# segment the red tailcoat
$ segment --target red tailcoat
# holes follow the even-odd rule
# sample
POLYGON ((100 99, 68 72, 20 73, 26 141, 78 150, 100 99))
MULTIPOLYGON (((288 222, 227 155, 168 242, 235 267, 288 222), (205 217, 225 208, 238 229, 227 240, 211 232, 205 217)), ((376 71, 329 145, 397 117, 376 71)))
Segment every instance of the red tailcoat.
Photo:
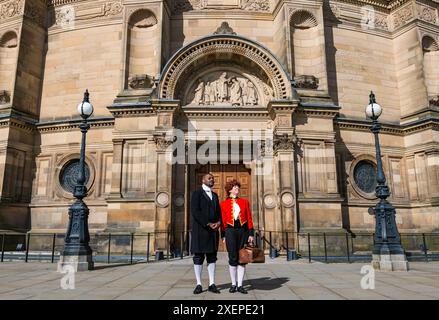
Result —
MULTIPOLYGON (((234 226, 233 211, 233 202, 231 198, 227 198, 227 199, 221 202, 220 205, 221 209, 222 219, 221 231, 224 233, 228 225, 234 226)), ((242 227, 246 223, 249 230, 252 231, 253 229, 253 224, 251 214, 250 206, 248 200, 243 198, 236 198, 235 201, 240 206, 239 220, 242 227)))

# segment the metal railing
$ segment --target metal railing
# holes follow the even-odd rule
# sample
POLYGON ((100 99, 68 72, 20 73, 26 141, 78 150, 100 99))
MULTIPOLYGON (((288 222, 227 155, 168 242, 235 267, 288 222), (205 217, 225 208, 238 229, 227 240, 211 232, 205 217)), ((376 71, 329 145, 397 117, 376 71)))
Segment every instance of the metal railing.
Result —
MULTIPOLYGON (((265 251, 272 258, 285 258, 289 261, 302 258, 309 261, 338 262, 371 261, 373 245, 373 233, 324 233, 279 232, 263 230, 256 230, 255 235, 257 245, 265 251)), ((180 259, 193 254, 190 247, 191 237, 191 231, 179 231, 175 232, 125 233, 101 233, 91 234, 90 245, 93 251, 93 261, 100 263, 128 263, 149 262, 161 260, 180 259)), ((56 233, 6 233, 0 234, 1 254, 0 262, 9 261, 48 261, 52 263, 58 261, 64 246, 64 234, 56 233)), ((427 261, 439 260, 439 233, 402 233, 401 240, 409 261, 427 261)))

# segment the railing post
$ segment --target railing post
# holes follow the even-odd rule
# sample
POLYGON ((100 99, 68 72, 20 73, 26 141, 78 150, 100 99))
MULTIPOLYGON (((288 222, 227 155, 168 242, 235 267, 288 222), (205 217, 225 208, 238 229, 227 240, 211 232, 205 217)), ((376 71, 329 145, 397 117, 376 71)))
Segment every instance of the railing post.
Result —
POLYGON ((169 262, 170 258, 170 233, 168 230, 166 233, 167 249, 167 259, 169 262))
POLYGON ((310 237, 310 233, 307 234, 308 242, 308 251, 309 259, 309 263, 311 263, 311 246, 310 237))
POLYGON ((150 233, 148 233, 147 238, 148 236, 147 243, 147 262, 149 262, 150 242, 150 233))
POLYGON ((192 255, 191 241, 192 237, 192 232, 190 231, 188 231, 188 255, 192 255))
POLYGON ((27 264, 28 260, 29 251, 30 237, 30 233, 28 233, 27 236, 26 252, 25 257, 25 261, 27 264))
POLYGON ((5 240, 6 234, 3 234, 2 237, 2 247, 1 251, 2 249, 1 258, 1 262, 5 261, 4 260, 4 252, 5 240))
POLYGON ((183 259, 184 251, 184 231, 182 231, 181 234, 181 247, 180 245, 181 254, 180 258, 183 259))
POLYGON ((289 251, 288 236, 288 231, 286 231, 286 253, 287 261, 290 261, 288 260, 289 258, 289 251))
POLYGON ((328 263, 327 256, 327 243, 326 238, 326 234, 325 232, 323 233, 324 245, 325 259, 325 263, 328 263))
POLYGON ((130 260, 130 264, 133 264, 133 254, 134 238, 134 233, 131 233, 131 250, 130 255, 131 253, 130 260))
POLYGON ((351 263, 350 259, 349 246, 349 237, 348 233, 345 234, 346 238, 346 242, 347 256, 348 262, 351 263))
POLYGON ((423 240, 424 252, 426 262, 428 262, 428 249, 426 244, 425 233, 422 233, 423 240))
POLYGON ((108 252, 107 261, 108 265, 110 263, 111 247, 111 233, 109 233, 108 238, 108 252))
POLYGON ((272 249, 273 251, 272 246, 272 231, 269 231, 269 245, 270 247, 269 252, 269 256, 272 257, 272 249))
POLYGON ((56 235, 54 232, 52 242, 52 252, 51 259, 51 263, 54 263, 54 259, 55 247, 56 235))

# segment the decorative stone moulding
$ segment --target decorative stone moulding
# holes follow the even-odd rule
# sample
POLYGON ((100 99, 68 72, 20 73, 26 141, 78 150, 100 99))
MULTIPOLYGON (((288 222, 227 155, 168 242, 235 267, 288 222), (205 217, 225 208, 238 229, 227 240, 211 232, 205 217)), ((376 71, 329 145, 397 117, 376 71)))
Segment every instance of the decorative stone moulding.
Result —
POLYGON ((295 88, 304 89, 317 89, 319 84, 319 80, 315 76, 309 75, 302 75, 294 77, 294 81, 293 85, 295 88))
POLYGON ((199 64, 201 60, 212 55, 229 57, 234 56, 242 60, 249 61, 252 65, 257 66, 266 79, 268 79, 273 90, 273 99, 291 99, 293 96, 293 89, 286 73, 282 66, 272 54, 267 50, 251 40, 232 34, 215 34, 195 41, 178 51, 165 67, 160 78, 159 91, 159 97, 165 99, 177 99, 177 87, 179 82, 190 69, 199 64))
POLYGON ((0 90, 0 105, 4 104, 8 104, 10 101, 10 93, 8 91, 4 90, 0 90))
POLYGON ((301 29, 306 29, 314 27, 316 27, 318 24, 316 17, 310 12, 306 10, 300 9, 295 9, 291 8, 290 11, 290 25, 292 28, 301 29))
POLYGON ((270 0, 171 0, 171 7, 172 13, 176 14, 180 14, 186 12, 193 11, 197 11, 204 10, 202 11, 213 10, 227 10, 255 12, 271 12, 270 0))
POLYGON ((168 192, 159 192, 156 197, 156 201, 155 201, 157 206, 163 208, 167 207, 168 206, 170 201, 170 197, 168 192))

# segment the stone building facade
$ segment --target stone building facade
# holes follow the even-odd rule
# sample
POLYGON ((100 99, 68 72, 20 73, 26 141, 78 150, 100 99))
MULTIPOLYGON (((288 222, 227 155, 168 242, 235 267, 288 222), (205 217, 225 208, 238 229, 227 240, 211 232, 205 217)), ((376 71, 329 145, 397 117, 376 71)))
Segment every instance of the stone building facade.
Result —
POLYGON ((250 199, 256 228, 273 231, 336 231, 361 232, 374 231, 374 217, 368 214, 368 208, 375 204, 374 189, 375 148, 369 122, 364 113, 372 89, 383 108, 381 141, 385 173, 392 193, 390 199, 397 209, 397 221, 400 232, 430 232, 439 230, 439 29, 438 2, 433 0, 139 0, 0 0, 0 229, 41 232, 65 230, 80 145, 79 116, 75 108, 88 88, 95 109, 87 139, 89 225, 92 231, 150 232, 167 230, 175 234, 190 229, 190 196, 203 172, 214 172, 217 191, 223 196, 222 186, 228 179, 237 178, 243 183, 243 194, 250 199), (199 151, 208 139, 206 132, 217 137, 217 145, 237 142, 238 147, 203 163, 171 163, 174 140, 167 135, 170 131, 182 133, 184 159, 199 151), (249 159, 242 159, 245 142, 252 142, 253 150, 249 159), (257 162, 253 155, 271 153, 269 164, 257 162), (255 137, 256 132, 271 136, 272 146, 255 137), (226 138, 220 133, 224 129, 240 130, 226 138))

